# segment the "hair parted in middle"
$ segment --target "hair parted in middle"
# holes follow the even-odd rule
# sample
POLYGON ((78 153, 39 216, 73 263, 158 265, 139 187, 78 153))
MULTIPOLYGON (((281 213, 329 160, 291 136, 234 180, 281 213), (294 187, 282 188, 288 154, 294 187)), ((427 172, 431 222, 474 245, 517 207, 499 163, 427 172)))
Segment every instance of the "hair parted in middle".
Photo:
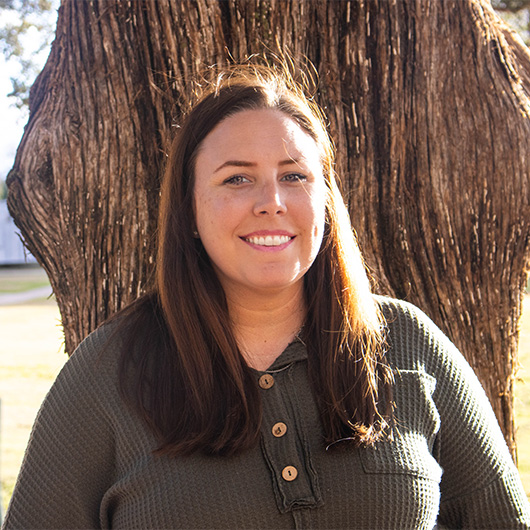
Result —
POLYGON ((346 439, 358 446, 370 445, 386 436, 392 414, 392 375, 384 361, 385 343, 383 319, 373 298, 367 273, 334 172, 334 149, 326 128, 324 114, 304 93, 304 89, 294 81, 287 68, 240 66, 219 73, 184 119, 172 143, 162 186, 160 204, 156 284, 155 291, 135 307, 137 328, 151 335, 133 358, 122 354, 122 387, 126 396, 159 437, 161 454, 183 454, 198 450, 216 454, 232 454, 254 445, 259 438, 261 423, 261 404, 256 380, 239 349, 232 330, 225 294, 200 240, 195 236, 194 195, 194 171, 197 154, 204 139, 221 121, 241 111, 271 109, 281 111, 312 137, 319 148, 327 192, 324 236, 320 252, 304 278, 307 317, 301 337, 307 346, 310 380, 318 403, 327 445, 346 439))

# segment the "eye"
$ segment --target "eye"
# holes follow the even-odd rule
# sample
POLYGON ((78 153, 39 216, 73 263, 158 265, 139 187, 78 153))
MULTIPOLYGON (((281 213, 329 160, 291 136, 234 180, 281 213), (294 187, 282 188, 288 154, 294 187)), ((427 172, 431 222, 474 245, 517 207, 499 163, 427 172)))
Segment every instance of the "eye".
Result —
POLYGON ((299 173, 290 173, 282 177, 282 180, 287 182, 291 182, 293 183, 298 182, 307 181, 307 176, 304 175, 299 173))
POLYGON ((245 177, 241 175, 235 175, 231 177, 230 177, 223 181, 224 184, 232 185, 236 186, 249 182, 249 180, 245 177))

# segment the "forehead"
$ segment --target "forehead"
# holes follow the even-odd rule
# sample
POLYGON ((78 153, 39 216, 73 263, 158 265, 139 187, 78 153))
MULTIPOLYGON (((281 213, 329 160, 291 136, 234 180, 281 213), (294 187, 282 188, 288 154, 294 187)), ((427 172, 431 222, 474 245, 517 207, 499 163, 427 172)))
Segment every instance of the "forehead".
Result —
POLYGON ((205 138, 198 149, 198 162, 200 158, 221 157, 231 157, 235 155, 245 158, 258 158, 267 156, 311 159, 320 163, 321 148, 308 132, 301 127, 289 116, 283 112, 275 109, 259 109, 257 110, 243 110, 222 120, 205 138))

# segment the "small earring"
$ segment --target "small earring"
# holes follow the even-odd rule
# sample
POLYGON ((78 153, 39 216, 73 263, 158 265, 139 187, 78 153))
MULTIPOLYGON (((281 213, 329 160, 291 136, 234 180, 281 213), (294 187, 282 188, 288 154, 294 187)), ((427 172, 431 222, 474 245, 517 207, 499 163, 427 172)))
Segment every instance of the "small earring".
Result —
POLYGON ((197 230, 194 230, 193 233, 193 237, 195 238, 199 238, 199 234, 197 230))

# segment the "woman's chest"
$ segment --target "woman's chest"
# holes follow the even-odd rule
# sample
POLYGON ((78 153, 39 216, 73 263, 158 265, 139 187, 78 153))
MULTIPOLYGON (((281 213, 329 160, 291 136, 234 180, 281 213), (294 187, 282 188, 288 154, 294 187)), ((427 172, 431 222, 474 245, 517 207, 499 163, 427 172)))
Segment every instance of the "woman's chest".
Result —
POLYGON ((438 511, 441 470, 431 453, 439 420, 429 396, 428 381, 412 373, 396 397, 398 404, 414 395, 416 416, 412 420, 398 415, 398 428, 394 441, 377 444, 374 448, 360 449, 333 447, 328 450, 324 447, 318 412, 308 385, 299 380, 295 368, 283 374, 273 374, 274 384, 263 389, 263 418, 261 443, 253 449, 235 457, 196 455, 176 458, 156 457, 149 452, 125 459, 117 467, 117 480, 106 493, 101 514, 106 526, 117 528, 341 528, 349 527, 430 528, 435 525, 438 511))

